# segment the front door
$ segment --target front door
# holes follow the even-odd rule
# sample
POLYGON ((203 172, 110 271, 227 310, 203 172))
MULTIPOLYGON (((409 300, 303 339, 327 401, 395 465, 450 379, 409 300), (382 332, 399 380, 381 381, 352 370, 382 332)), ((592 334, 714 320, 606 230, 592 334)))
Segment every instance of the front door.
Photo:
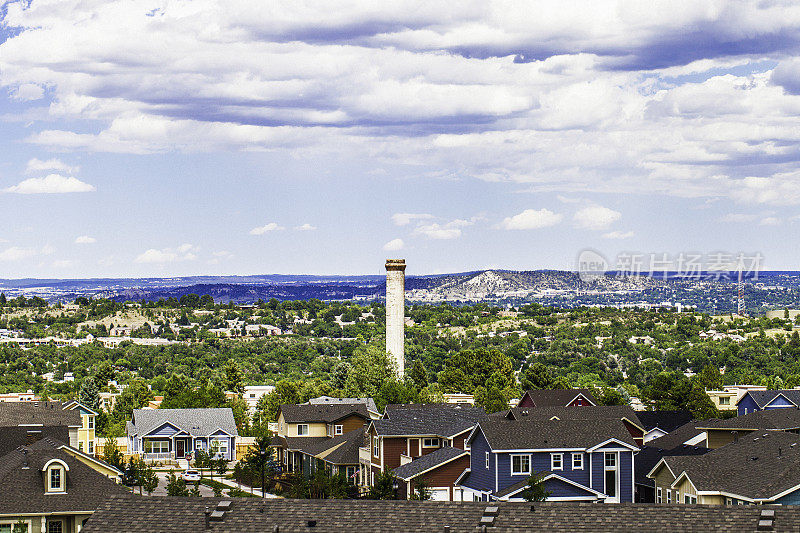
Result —
POLYGON ((177 440, 176 441, 176 458, 184 458, 185 456, 185 442, 183 439, 179 439, 177 440))

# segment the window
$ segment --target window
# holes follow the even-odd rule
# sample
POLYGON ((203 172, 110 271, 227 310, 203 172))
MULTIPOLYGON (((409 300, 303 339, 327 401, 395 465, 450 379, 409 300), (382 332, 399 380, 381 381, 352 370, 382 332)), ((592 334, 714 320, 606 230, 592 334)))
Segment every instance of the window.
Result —
POLYGON ((463 443, 463 449, 466 451, 470 451, 470 444, 467 439, 468 438, 464 438, 463 443))
POLYGON ((616 454, 614 453, 606 453, 605 456, 605 464, 606 468, 615 468, 616 466, 616 454))
POLYGON ((84 449, 83 442, 79 442, 79 448, 78 446, 79 451, 83 451, 84 449))
POLYGON ((583 468, 583 454, 581 453, 573 453, 572 456, 572 469, 575 470, 582 470, 583 468))
POLYGON ((720 402, 719 400, 720 405, 730 405, 730 397, 720 397, 720 402))
POLYGON ((58 467, 52 467, 50 470, 50 487, 49 487, 51 491, 62 491, 62 476, 63 478, 62 468, 58 467))
POLYGON ((726 505, 732 505, 732 499, 730 498, 726 498, 726 505))
POLYGON ((165 440, 146 440, 144 443, 144 449, 145 453, 169 453, 169 441, 165 440))
POLYGON ((343 433, 343 425, 335 425, 334 430, 334 434, 337 435, 342 435, 343 433))
POLYGON ((551 470, 563 470, 563 454, 559 453, 551 453, 551 470))
POLYGON ((667 490, 667 502, 668 504, 672 503, 672 492, 671 490, 667 490))
POLYGON ((376 457, 380 457, 379 437, 375 436, 373 438, 373 456, 376 457))
POLYGON ((662 503, 663 501, 662 489, 663 488, 659 487, 657 489, 657 498, 656 502, 658 503, 662 503))
POLYGON ((88 443, 88 453, 90 454, 94 454, 94 441, 91 441, 91 439, 88 443))
POLYGON ((228 439, 225 438, 221 439, 215 439, 211 441, 211 449, 217 453, 213 454, 218 457, 227 457, 228 453, 228 439))
POLYGON ((488 451, 486 452, 485 453, 485 466, 487 470, 490 468, 490 455, 488 451))
POLYGON ((309 433, 309 425, 307 424, 298 424, 297 427, 297 435, 300 436, 307 436, 309 433))
POLYGON ((60 520, 54 521, 50 520, 52 521, 48 521, 47 529, 47 533, 63 533, 63 522, 60 520))
POLYGON ((423 441, 423 447, 424 447, 428 448, 439 447, 439 439, 437 438, 424 438, 423 441))
POLYGON ((88 419, 88 429, 95 429, 95 421, 94 416, 89 416, 88 419))
POLYGON ((354 466, 349 466, 347 467, 346 468, 346 475, 348 479, 352 479, 355 477, 356 471, 356 467, 354 466))
POLYGON ((530 475, 531 471, 530 464, 530 455, 521 455, 515 454, 511 456, 511 474, 514 475, 530 475))
POLYGON ((684 495, 684 503, 687 504, 696 504, 697 500, 696 496, 692 496, 688 494, 684 495))

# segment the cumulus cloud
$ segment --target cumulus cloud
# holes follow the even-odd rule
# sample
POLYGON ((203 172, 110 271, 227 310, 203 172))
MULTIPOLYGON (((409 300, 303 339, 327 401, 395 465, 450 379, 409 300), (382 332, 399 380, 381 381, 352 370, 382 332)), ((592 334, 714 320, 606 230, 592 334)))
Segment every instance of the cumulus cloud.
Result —
POLYGON ((414 229, 413 234, 420 235, 433 240, 448 240, 460 238, 462 234, 462 228, 468 226, 472 225, 476 222, 472 220, 456 219, 452 221, 444 223, 438 223, 420 224, 414 229))
POLYGON ((262 226, 255 227, 249 231, 249 235, 262 235, 268 232, 284 230, 285 228, 281 226, 274 222, 272 222, 262 226))
POLYGON ((402 226, 409 225, 412 221, 427 220, 435 218, 433 215, 425 213, 396 213, 391 217, 394 224, 398 226, 402 226))
POLYGON ((140 254, 135 258, 135 262, 145 264, 162 264, 183 261, 192 261, 198 258, 196 254, 198 250, 196 246, 187 243, 174 248, 167 248, 157 249, 151 248, 140 254))
POLYGON ((573 219, 576 227, 580 229, 597 230, 604 230, 609 228, 609 226, 621 218, 621 213, 612 209, 597 205, 592 205, 579 210, 574 214, 573 219))
POLYGON ((26 165, 26 174, 38 173, 44 171, 51 171, 62 172, 68 174, 73 174, 79 171, 79 167, 70 165, 56 158, 45 160, 41 160, 37 158, 31 158, 26 165))
POLYGON ((622 232, 620 231, 611 231, 602 235, 602 237, 606 239, 617 240, 621 240, 631 238, 635 235, 633 231, 622 232))
POLYGON ((297 231, 313 231, 317 229, 317 227, 308 223, 303 224, 294 228, 297 231))
POLYGON ((91 244, 96 243, 96 238, 90 236, 84 235, 80 236, 79 236, 74 240, 75 244, 91 244))
POLYGON ((15 247, 10 247, 0 252, 0 261, 7 262, 17 261, 29 258, 37 255, 36 250, 29 248, 15 247))
POLYGON ((44 93, 44 89, 38 85, 30 83, 25 83, 20 85, 12 91, 11 96, 14 99, 24 101, 28 101, 37 100, 43 97, 44 93))
POLYGON ((383 251, 398 251, 403 249, 405 244, 403 240, 399 238, 397 238, 387 242, 383 247, 383 251))
POLYGON ((514 216, 505 218, 500 225, 501 228, 509 230, 524 230, 537 229, 552 226, 561 222, 563 215, 555 213, 545 208, 538 210, 532 209, 528 209, 514 216))
POLYGON ((24 180, 18 184, 4 189, 4 192, 20 194, 57 194, 74 193, 91 192, 97 190, 94 186, 81 181, 73 177, 67 177, 57 174, 51 174, 43 178, 31 178, 24 180))

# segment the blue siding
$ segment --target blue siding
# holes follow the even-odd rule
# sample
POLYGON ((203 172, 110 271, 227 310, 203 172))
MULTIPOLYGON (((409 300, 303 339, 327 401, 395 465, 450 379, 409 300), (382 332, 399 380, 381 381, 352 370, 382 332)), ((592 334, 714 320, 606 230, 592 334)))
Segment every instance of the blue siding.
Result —
POLYGON ((478 490, 494 492, 494 485, 495 481, 494 472, 494 464, 495 458, 485 437, 482 432, 478 430, 471 444, 470 463, 471 472, 469 478, 469 487, 478 490), (490 451, 490 470, 485 469, 485 452, 490 451))
POLYGON ((592 467, 592 481, 591 488, 601 493, 604 493, 604 453, 591 453, 592 467))
POLYGON ((756 403, 752 398, 748 391, 742 398, 737 405, 738 415, 742 417, 745 413, 745 409, 747 413, 756 411, 760 409, 756 403))
POLYGON ((165 423, 157 429, 151 432, 146 435, 148 437, 170 437, 180 431, 179 429, 169 423, 165 423))
POLYGON ((620 497, 620 502, 633 502, 634 497, 633 492, 633 453, 629 451, 627 452, 619 452, 620 497))
POLYGON ((780 498, 773 503, 784 505, 800 505, 800 490, 797 490, 780 498))
POLYGON ((789 401, 782 395, 778 395, 773 401, 766 405, 765 405, 764 409, 786 408, 791 407, 795 407, 795 405, 789 401))
POLYGON ((550 498, 565 497, 587 497, 596 498, 595 494, 560 480, 551 478, 545 482, 546 489, 550 494, 550 498))

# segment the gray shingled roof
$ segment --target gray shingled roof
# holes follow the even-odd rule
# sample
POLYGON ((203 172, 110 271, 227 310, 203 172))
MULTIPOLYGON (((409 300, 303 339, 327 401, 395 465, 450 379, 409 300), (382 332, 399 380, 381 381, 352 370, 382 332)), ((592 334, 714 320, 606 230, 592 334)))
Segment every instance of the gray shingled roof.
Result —
POLYGON ((40 424, 44 426, 55 426, 82 427, 81 413, 77 410, 64 410, 62 402, 55 401, 49 402, 39 401, 37 402, 0 402, 0 427, 17 426, 25 424, 40 424))
POLYGON ((534 407, 564 407, 580 394, 581 394, 596 405, 597 401, 589 389, 535 389, 524 392, 522 399, 527 395, 534 403, 534 407))
POLYGON ((653 479, 647 478, 647 474, 655 467, 662 458, 669 456, 693 456, 706 454, 712 450, 703 447, 688 445, 679 445, 669 450, 650 446, 648 441, 634 456, 635 471, 635 483, 654 487, 655 483, 653 479))
POLYGON ((643 427, 647 431, 657 428, 662 430, 668 433, 676 429, 693 420, 691 412, 687 410, 674 410, 670 411, 643 411, 636 413, 643 427))
POLYGON ((111 495, 129 494, 127 489, 111 480, 59 448, 64 444, 49 438, 45 438, 29 446, 23 446, 0 458, 0 515, 28 513, 55 513, 73 511, 93 511, 111 495), (45 494, 42 467, 52 458, 64 461, 69 467, 66 477, 66 494, 45 494), (29 468, 23 468, 26 461, 29 468))
POLYGON ((469 452, 454 447, 446 446, 435 451, 424 455, 394 469, 392 473, 400 479, 408 480, 422 473, 442 465, 461 456, 469 455, 469 452))
POLYGON ((354 404, 284 404, 279 407, 279 413, 283 414, 284 420, 288 423, 321 422, 328 423, 332 423, 353 415, 359 416, 365 420, 369 420, 370 418, 366 405, 362 403, 354 404))
POLYGON ((689 457, 667 457, 665 460, 677 477, 685 470, 697 490, 722 491, 754 499, 770 498, 799 484, 798 473, 800 469, 800 436, 796 434, 774 431, 757 434, 750 434, 704 455, 689 457))
POLYGON ((307 403, 309 404, 322 405, 347 404, 365 404, 368 410, 374 413, 378 413, 379 412, 375 403, 374 399, 368 397, 360 398, 338 398, 327 396, 321 396, 319 397, 310 399, 307 403))
MULTIPOLYGON (((780 394, 784 395, 788 400, 798 406, 800 406, 800 390, 796 389, 790 389, 786 390, 776 390, 754 391, 749 391, 747 392, 757 405, 762 409, 780 394)), ((741 397, 737 403, 737 404, 741 401, 741 397)))
POLYGON ((232 435, 238 435, 233 413, 230 408, 193 408, 189 409, 134 409, 132 419, 126 428, 129 434, 145 435, 156 429, 165 423, 169 423, 185 431, 194 436, 205 436, 210 435, 220 429, 232 435))
MULTIPOLYGON (((514 408, 507 411, 505 417, 512 419, 531 419, 544 420, 556 417, 562 420, 592 420, 600 418, 615 419, 625 418, 641 428, 645 428, 639 419, 638 413, 628 406, 592 406, 570 407, 559 406, 561 407, 552 407, 514 408)), ((494 414, 489 416, 493 418, 498 414, 494 414)))
POLYGON ((450 437, 472 429, 477 423, 488 419, 482 408, 460 404, 393 404, 386 406, 383 419, 371 421, 371 425, 375 427, 378 435, 384 436, 433 435, 443 437, 450 437))
POLYGON ((209 529, 204 528, 204 510, 215 510, 219 498, 142 497, 112 497, 90 519, 83 531, 87 533, 153 533, 195 533, 199 531, 214 533, 255 533, 272 532, 277 525, 281 533, 341 533, 395 533, 402 532, 441 533, 447 525, 452 533, 479 533, 481 517, 491 508, 496 514, 493 527, 487 529, 493 533, 551 532, 618 533, 634 531, 646 533, 685 532, 720 533, 754 532, 763 510, 774 510, 774 532, 796 531, 800 526, 800 510, 795 506, 732 506, 625 504, 605 504, 558 502, 529 503, 521 502, 462 502, 370 500, 310 500, 239 498, 226 500, 232 502, 221 521, 211 521, 209 529), (314 520, 314 527, 309 527, 309 520, 314 520))
POLYGON ((527 419, 510 420, 502 418, 481 422, 479 426, 494 450, 572 448, 590 448, 612 438, 635 447, 636 445, 629 432, 621 420, 613 418, 559 420, 527 419))
POLYGON ((716 419, 705 422, 698 422, 697 427, 701 428, 722 429, 737 429, 741 430, 774 429, 783 430, 796 429, 800 428, 800 409, 794 408, 779 408, 752 412, 745 415, 720 420, 716 419))
POLYGON ((645 443, 647 446, 669 450, 673 449, 683 444, 687 441, 703 433, 704 429, 698 429, 698 426, 704 426, 708 424, 714 423, 716 419, 697 422, 699 421, 692 421, 685 424, 663 436, 649 441, 645 443))
MULTIPOLYGON (((323 460, 334 465, 357 465, 359 462, 359 448, 365 445, 364 429, 357 429, 331 439, 332 445, 324 449, 326 451, 336 446, 334 450, 324 455, 323 460)), ((324 452, 320 452, 316 455, 320 455, 324 452)))
POLYGON ((33 441, 40 438, 49 437, 60 442, 69 442, 69 427, 63 426, 23 427, 4 427, 0 429, 0 457, 12 451, 18 447, 29 444, 29 435, 33 441))

